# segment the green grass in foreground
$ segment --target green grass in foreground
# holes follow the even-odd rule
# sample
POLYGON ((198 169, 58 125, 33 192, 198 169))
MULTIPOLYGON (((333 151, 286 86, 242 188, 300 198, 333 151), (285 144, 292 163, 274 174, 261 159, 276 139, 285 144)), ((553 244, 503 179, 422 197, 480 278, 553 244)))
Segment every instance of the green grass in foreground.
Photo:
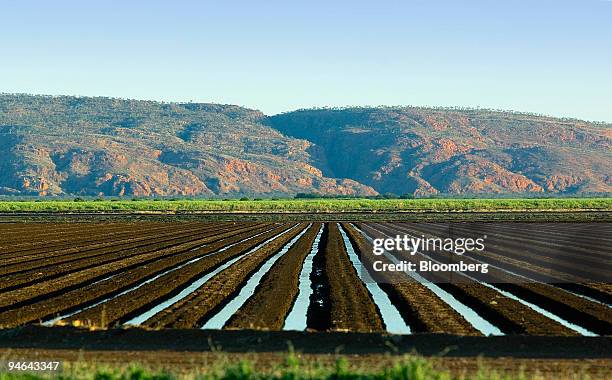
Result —
POLYGON ((76 201, 46 200, 32 201, 0 201, 0 212, 5 213, 28 212, 138 212, 153 212, 216 213, 280 213, 284 212, 307 213, 329 212, 333 213, 362 212, 461 212, 512 211, 564 211, 581 210, 608 211, 612 210, 612 198, 558 198, 556 199, 413 199, 409 200, 395 199, 382 200, 362 199, 326 199, 304 200, 251 200, 247 201, 233 200, 101 200, 76 201))
MULTIPOLYGON (((483 379, 499 380, 506 379, 540 379, 538 375, 526 375, 520 368, 512 375, 500 375, 492 371, 480 369, 476 374, 456 376, 444 371, 436 370, 428 360, 415 356, 407 356, 399 360, 394 364, 386 368, 373 370, 352 368, 345 359, 340 359, 333 365, 324 366, 304 367, 295 356, 289 355, 285 363, 275 368, 263 371, 254 369, 251 363, 245 361, 230 365, 217 365, 200 372, 154 372, 138 367, 128 367, 121 369, 116 369, 100 367, 92 368, 85 366, 68 370, 58 375, 42 374, 30 374, 0 373, 0 380, 39 380, 54 379, 77 380, 145 380, 197 379, 208 380, 382 380, 420 380, 483 379)), ((588 379, 587 375, 579 374, 581 379, 588 379)))

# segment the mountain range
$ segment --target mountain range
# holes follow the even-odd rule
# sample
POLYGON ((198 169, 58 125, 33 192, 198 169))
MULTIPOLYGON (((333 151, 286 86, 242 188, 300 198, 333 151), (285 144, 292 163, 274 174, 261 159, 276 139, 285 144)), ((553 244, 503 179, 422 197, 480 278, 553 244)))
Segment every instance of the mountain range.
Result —
POLYGON ((268 116, 258 111, 232 105, 192 103, 173 103, 105 98, 0 94, 0 196, 192 196, 197 197, 292 196, 299 192, 326 195, 369 196, 388 193, 427 196, 437 194, 470 195, 532 194, 571 195, 612 193, 612 124, 590 122, 523 113, 475 109, 406 107, 370 107, 309 109, 268 116))

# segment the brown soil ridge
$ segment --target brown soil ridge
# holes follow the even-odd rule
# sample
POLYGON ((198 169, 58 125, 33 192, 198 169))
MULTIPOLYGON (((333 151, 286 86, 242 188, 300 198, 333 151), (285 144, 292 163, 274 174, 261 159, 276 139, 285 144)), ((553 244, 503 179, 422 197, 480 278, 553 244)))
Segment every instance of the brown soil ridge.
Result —
POLYGON ((269 272, 263 277, 255 292, 235 314, 228 321, 225 328, 230 329, 261 329, 282 330, 286 318, 294 303, 299 291, 299 277, 305 258, 310 252, 317 234, 322 227, 321 223, 315 223, 271 268, 269 272))
POLYGON ((100 268, 106 268, 111 271, 137 264, 139 257, 143 264, 149 260, 154 260, 157 253, 164 253, 164 250, 171 250, 184 248, 189 249, 208 242, 208 238, 215 233, 214 229, 200 231, 193 231, 186 233, 181 232, 168 237, 151 234, 148 241, 130 244, 130 247, 114 251, 110 248, 110 253, 104 254, 104 258, 97 257, 89 258, 85 257, 80 261, 64 263, 52 266, 43 271, 35 269, 28 272, 4 276, 4 280, 0 285, 0 290, 5 292, 0 298, 0 309, 4 306, 2 302, 3 296, 11 292, 15 298, 13 302, 20 302, 19 296, 24 296, 23 291, 27 288, 34 292, 43 287, 48 287, 48 281, 69 286, 80 280, 84 282, 88 281, 91 274, 100 268), (116 266, 123 261, 123 266, 116 266))
MULTIPOLYGON (((452 273, 452 282, 449 282, 448 274, 441 274, 431 273, 425 276, 429 280, 435 282, 443 289, 447 291, 461 302, 475 310, 478 314, 491 322, 506 334, 552 335, 553 336, 578 335, 576 332, 548 318, 515 300, 509 298, 492 289, 471 280, 459 273, 452 273)), ((428 259, 421 254, 413 255, 397 252, 393 254, 399 259, 412 262, 418 266, 419 260, 428 259)), ((396 236, 400 231, 383 226, 379 226, 381 230, 391 236, 396 236)), ((428 253, 432 258, 444 263, 448 261, 448 256, 440 255, 433 253, 428 253)))
MULTIPOLYGON (((133 268, 127 268, 115 276, 102 281, 80 286, 68 291, 59 292, 55 295, 45 297, 39 301, 6 311, 0 313, 0 326, 17 326, 25 323, 32 322, 50 317, 58 313, 67 312, 81 307, 88 304, 130 288, 139 282, 154 276, 168 269, 182 264, 194 258, 199 257, 207 253, 209 248, 195 247, 198 249, 187 250, 167 256, 146 265, 140 265, 133 268)), ((229 232, 218 236, 224 237, 233 236, 234 232, 229 232)))
MULTIPOLYGON (((130 223, 104 224, 106 223, 91 223, 93 224, 80 226, 80 229, 64 230, 62 229, 56 230, 48 224, 47 229, 40 230, 36 228, 11 229, 9 224, 3 225, 2 232, 0 236, 0 256, 27 251, 32 251, 36 249, 45 250, 59 246, 67 247, 67 240, 73 240, 75 243, 84 241, 89 242, 98 243, 95 238, 103 233, 113 236, 122 236, 127 234, 131 229, 136 227, 130 223), (73 235, 78 234, 78 237, 73 235)), ((143 226, 143 230, 147 231, 164 228, 161 225, 153 226, 143 226)))
POLYGON ((149 231, 141 231, 134 229, 127 231, 124 238, 119 238, 111 234, 98 236, 99 243, 90 245, 85 247, 76 245, 71 248, 58 251, 50 247, 50 251, 43 253, 23 255, 9 259, 3 259, 3 264, 0 270, 0 274, 4 275, 20 273, 35 269, 55 267, 59 264, 65 264, 88 258, 98 257, 141 246, 151 241, 153 236, 156 240, 166 237, 172 237, 176 238, 176 233, 187 235, 194 232, 201 233, 206 233, 208 229, 202 228, 195 228, 187 230, 180 228, 167 228, 160 231, 155 230, 149 231))
MULTIPOLYGON (((98 266, 92 265, 84 270, 65 274, 58 278, 54 278, 39 282, 35 281, 33 285, 16 289, 8 292, 0 293, 0 311, 18 307, 25 303, 31 303, 43 296, 49 297, 101 279, 107 276, 120 273, 126 270, 146 265, 160 259, 196 248, 211 241, 209 236, 196 234, 196 236, 178 239, 178 241, 170 241, 163 244, 151 244, 141 248, 144 250, 125 257, 118 257, 113 261, 98 266)), ((211 239, 215 239, 214 234, 211 239)))
POLYGON ((68 318, 67 322, 72 323, 76 322, 88 326, 99 326, 104 327, 116 325, 138 315, 178 293, 200 277, 218 267, 224 263, 254 247, 272 236, 282 232, 289 227, 286 226, 274 229, 244 243, 240 242, 267 230, 267 228, 242 233, 238 231, 225 235, 226 239, 200 249, 197 257, 208 256, 179 270, 167 274, 135 290, 68 318), (234 243, 240 243, 222 252, 213 253, 234 243))
MULTIPOLYGON (((383 279, 380 273, 369 272, 373 279, 377 280, 380 287, 389 297, 413 332, 420 333, 447 333, 461 335, 482 335, 458 313, 440 299, 432 292, 421 284, 408 278, 405 274, 396 272, 386 272, 383 279)), ((372 245, 349 224, 345 222, 343 226, 356 249, 365 268, 373 268, 372 245)), ((384 255, 376 258, 386 264, 392 263, 384 255)))
POLYGON ((77 227, 69 230, 55 230, 52 225, 48 225, 44 232, 40 231, 35 228, 9 232, 4 238, 3 242, 4 246, 0 247, 0 256, 28 252, 28 255, 49 252, 59 252, 71 249, 82 249, 101 243, 100 237, 131 237, 132 232, 136 230, 142 233, 175 229, 185 230, 205 227, 206 222, 182 222, 172 226, 162 222, 148 222, 139 224, 126 221, 114 223, 101 222, 87 223, 75 223, 77 227))
MULTIPOLYGON (((523 255, 515 258, 513 252, 508 252, 508 248, 496 245, 491 245, 487 244, 487 249, 481 252, 473 251, 469 255, 484 261, 495 265, 532 279, 538 281, 552 283, 578 283, 585 282, 585 279, 572 273, 562 272, 557 268, 553 268, 545 261, 539 259, 539 264, 532 263, 535 254, 529 255, 523 255)), ((435 224, 429 224, 411 223, 410 225, 394 223, 399 228, 412 233, 421 234, 428 236, 444 236, 448 235, 448 226, 435 224)), ((538 253, 538 247, 529 245, 531 253, 538 253)), ((453 224, 453 230, 458 231, 459 227, 453 224)), ((525 246, 519 246, 518 250, 525 250, 525 246)), ((533 226, 525 228, 533 228, 533 226)))
MULTIPOLYGON (((539 282, 539 275, 538 268, 523 262, 521 267, 514 265, 500 265, 500 266, 518 274, 530 276, 531 280, 519 277, 494 268, 489 268, 489 274, 473 273, 473 277, 481 281, 493 283, 498 287, 539 306, 569 321, 599 334, 608 335, 612 333, 612 314, 607 306, 584 298, 547 283, 539 282)), ((470 252, 470 256, 495 265, 500 264, 485 253, 470 252)), ((465 255, 461 259, 467 263, 475 262, 473 258, 465 255)), ((597 292, 597 289, 587 284, 582 286, 597 292)), ((574 287, 580 290, 579 286, 574 287)))
POLYGON ((19 328, 0 330, 0 348, 18 349, 22 348, 41 349, 123 351, 127 352, 146 351, 156 353, 169 350, 183 352, 209 352, 220 349, 229 353, 248 352, 268 353, 275 352, 287 352, 289 341, 298 353, 333 354, 338 352, 357 355, 381 353, 406 353, 417 352, 423 355, 441 355, 452 357, 541 358, 612 359, 612 337, 560 337, 512 335, 488 337, 476 336, 461 336, 445 334, 429 334, 395 335, 383 333, 274 331, 248 330, 221 330, 175 329, 149 330, 137 328, 98 330, 92 330, 69 327, 46 327, 30 325, 19 328))
MULTIPOLYGON (((483 274, 476 272, 472 273, 472 277, 484 282, 494 283, 494 286, 507 291, 527 301, 537 305, 571 322, 588 329, 598 334, 609 335, 612 330, 612 314, 607 306, 575 295, 551 285, 527 280, 499 270, 495 268, 489 268, 489 274, 483 274)), ((481 253, 471 252, 470 256, 464 255, 461 259, 467 263, 477 263, 469 256, 482 257, 481 253)), ((431 253, 434 257, 440 259, 445 258, 441 254, 431 253)), ((483 258, 484 263, 492 261, 483 258)))
POLYGON ((159 328, 192 328, 202 324, 211 317, 236 295, 239 290, 258 269, 271 257, 279 251, 292 239, 305 229, 308 225, 304 223, 273 240, 256 251, 242 258, 235 263, 212 278, 208 282, 185 298, 151 318, 144 325, 159 328))
POLYGON ((385 331, 384 323, 377 307, 370 294, 352 265, 345 246, 337 223, 327 223, 322 238, 324 258, 324 268, 329 287, 330 323, 329 330, 334 331, 355 331, 362 332, 385 331))
MULTIPOLYGON (((487 250, 494 252, 503 252, 505 257, 530 263, 545 269, 555 270, 565 274, 578 275, 582 274, 591 279, 596 275, 604 278, 609 275, 612 267, 609 263, 610 257, 603 254, 593 256, 589 255, 605 248, 600 244, 593 245, 582 241, 574 242, 582 245, 578 247, 568 243, 561 244, 555 239, 541 237, 528 239, 524 239, 519 236, 503 235, 496 231, 487 230, 487 250), (537 251, 537 255, 533 255, 533 251, 537 251), (529 250, 524 249, 529 246, 529 250)), ((475 229, 457 223, 453 228, 454 233, 461 232, 468 235, 475 229)), ((565 229, 567 234, 571 234, 570 230, 565 229)), ((514 232, 520 234, 521 230, 514 232)), ((532 229, 538 228, 532 225, 532 229)))

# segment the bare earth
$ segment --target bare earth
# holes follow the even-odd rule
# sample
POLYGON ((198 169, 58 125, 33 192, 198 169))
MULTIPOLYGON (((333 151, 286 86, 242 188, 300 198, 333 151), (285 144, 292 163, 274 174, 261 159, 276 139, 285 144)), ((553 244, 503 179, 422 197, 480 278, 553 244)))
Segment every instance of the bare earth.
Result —
POLYGON ((502 372, 515 372, 522 367, 527 374, 537 372, 548 378, 564 378, 586 373, 592 378, 604 378, 612 376, 612 338, 516 336, 483 337, 436 334, 417 334, 409 336, 399 336, 376 333, 306 332, 235 330, 221 330, 168 329, 155 331, 134 328, 91 331, 69 327, 52 327, 27 326, 22 328, 0 330, 0 357, 7 359, 33 360, 38 358, 47 360, 82 361, 89 363, 121 365, 136 363, 155 369, 171 369, 175 371, 189 371, 205 368, 218 361, 236 362, 243 359, 252 360, 258 367, 269 368, 283 362, 290 344, 306 364, 335 362, 339 357, 345 357, 353 365, 370 368, 387 365, 402 354, 416 353, 433 358, 436 367, 448 369, 457 374, 473 372, 480 365, 502 372))

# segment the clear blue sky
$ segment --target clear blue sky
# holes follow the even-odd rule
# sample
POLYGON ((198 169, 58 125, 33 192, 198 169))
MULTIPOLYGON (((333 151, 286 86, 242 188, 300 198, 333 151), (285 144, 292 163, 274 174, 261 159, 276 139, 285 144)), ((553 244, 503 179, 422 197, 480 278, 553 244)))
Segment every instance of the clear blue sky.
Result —
POLYGON ((388 0, 230 1, 151 1, 37 1, 4 1, 0 7, 0 92, 107 96, 143 99, 229 103, 255 108, 271 114, 303 107, 330 105, 458 105, 510 109, 612 122, 612 0, 444 0, 394 1, 388 0))

